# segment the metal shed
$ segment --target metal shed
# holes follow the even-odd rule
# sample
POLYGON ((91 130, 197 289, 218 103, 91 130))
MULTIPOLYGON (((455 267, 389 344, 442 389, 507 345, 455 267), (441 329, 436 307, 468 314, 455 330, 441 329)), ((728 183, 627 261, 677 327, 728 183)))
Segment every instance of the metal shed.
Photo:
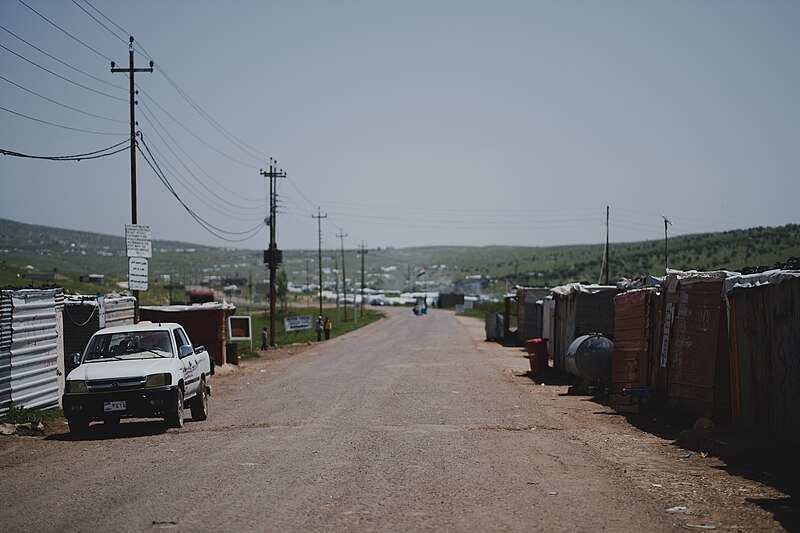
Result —
POLYGON ((551 289, 543 288, 536 288, 517 286, 517 325, 518 337, 521 342, 536 338, 543 338, 543 307, 540 301, 549 295, 551 289))
POLYGON ((765 430, 774 435, 800 442, 800 326, 800 271, 772 271, 727 280, 730 326, 730 356, 732 380, 733 422, 748 428, 765 430))
POLYGON ((655 400, 659 386, 659 351, 661 338, 663 297, 660 291, 654 288, 630 291, 615 296, 614 354, 612 364, 612 404, 616 410, 637 411, 642 403, 655 400))
POLYGON ((154 306, 140 307, 140 319, 155 322, 175 322, 181 324, 185 329, 195 346, 204 345, 210 355, 214 358, 216 365, 223 365, 227 362, 226 345, 227 316, 235 312, 235 306, 229 303, 209 302, 204 304, 164 306, 154 306))
POLYGON ((63 303, 63 288, 47 289, 0 290, 0 414, 12 407, 37 408, 57 407, 59 403, 59 361, 63 356, 63 345, 61 341, 61 315, 63 303))
POLYGON ((556 303, 554 317, 552 347, 552 352, 555 370, 566 373, 565 360, 567 350, 571 342, 578 337, 591 333, 598 333, 613 340, 614 328, 614 297, 618 291, 617 286, 587 285, 575 283, 553 288, 551 292, 556 303))
POLYGON ((730 369, 727 338, 727 319, 723 299, 724 280, 730 274, 723 272, 668 274, 665 285, 664 333, 660 358, 660 368, 668 368, 668 405, 693 414, 713 419, 721 423, 731 422, 730 369))
POLYGON ((74 368, 68 354, 82 353, 90 337, 97 331, 105 327, 135 324, 135 297, 112 293, 112 294, 91 296, 75 295, 67 296, 64 301, 64 352, 67 356, 64 363, 67 374, 74 368))

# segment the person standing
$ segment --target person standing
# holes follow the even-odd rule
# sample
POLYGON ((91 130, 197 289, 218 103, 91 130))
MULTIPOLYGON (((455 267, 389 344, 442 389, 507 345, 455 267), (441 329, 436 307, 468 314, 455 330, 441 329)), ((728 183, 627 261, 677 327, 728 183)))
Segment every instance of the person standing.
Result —
POLYGON ((332 323, 328 317, 326 317, 324 322, 324 326, 325 340, 329 340, 330 338, 331 331, 332 327, 332 323))
POLYGON ((268 347, 268 337, 267 328, 263 326, 261 334, 261 350, 266 350, 268 347))
POLYGON ((322 315, 320 315, 317 320, 316 323, 315 329, 316 329, 317 336, 317 340, 321 342, 322 338, 323 328, 324 324, 322 315))

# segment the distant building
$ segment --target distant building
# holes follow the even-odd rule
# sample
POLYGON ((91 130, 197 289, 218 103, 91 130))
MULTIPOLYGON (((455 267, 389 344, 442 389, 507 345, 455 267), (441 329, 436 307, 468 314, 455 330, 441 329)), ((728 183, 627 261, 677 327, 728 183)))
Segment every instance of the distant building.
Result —
POLYGON ((105 279, 103 274, 89 274, 80 276, 80 282, 85 283, 91 283, 99 285, 105 285, 105 279))

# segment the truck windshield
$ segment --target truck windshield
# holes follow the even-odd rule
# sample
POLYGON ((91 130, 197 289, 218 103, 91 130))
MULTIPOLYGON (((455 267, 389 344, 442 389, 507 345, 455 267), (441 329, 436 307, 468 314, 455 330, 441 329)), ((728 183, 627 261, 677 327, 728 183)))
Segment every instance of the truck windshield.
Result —
POLYGON ((111 360, 142 359, 160 357, 170 357, 174 355, 169 333, 165 331, 137 331, 133 332, 122 332, 110 334, 100 334, 93 337, 87 349, 84 362, 111 360))

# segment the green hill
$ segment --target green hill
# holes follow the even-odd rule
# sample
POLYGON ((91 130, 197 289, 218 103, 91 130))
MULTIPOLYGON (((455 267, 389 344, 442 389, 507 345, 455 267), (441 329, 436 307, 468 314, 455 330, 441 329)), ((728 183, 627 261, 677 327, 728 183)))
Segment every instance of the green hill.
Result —
MULTIPOLYGON (((384 290, 404 290, 426 286, 433 290, 501 294, 515 285, 552 286, 568 282, 601 280, 604 244, 544 247, 494 246, 472 247, 448 246, 369 250, 365 257, 365 278, 367 286, 384 290), (420 266, 425 266, 425 274, 417 276, 420 266)), ((127 274, 124 239, 119 237, 26 224, 0 219, 0 286, 36 284, 22 277, 30 271, 55 273, 75 284, 81 274, 102 273, 110 280, 124 280, 127 274)), ((800 224, 673 237, 668 242, 670 268, 706 270, 723 269, 737 271, 749 266, 774 264, 800 254, 800 224)), ((205 282, 218 286, 235 283, 247 290, 267 277, 262 251, 211 247, 168 241, 154 241, 149 270, 152 285, 164 284, 167 275, 175 282, 190 284, 205 282)), ((650 274, 662 275, 664 271, 664 240, 610 244, 609 278, 613 281, 650 274)), ((317 283, 317 250, 285 250, 283 267, 290 282, 300 285, 317 283)), ((361 285, 361 259, 356 250, 345 250, 349 292, 361 285)), ((340 250, 323 250, 323 269, 333 269, 341 260, 340 250)), ((333 283, 334 274, 326 274, 326 282, 333 283)))

